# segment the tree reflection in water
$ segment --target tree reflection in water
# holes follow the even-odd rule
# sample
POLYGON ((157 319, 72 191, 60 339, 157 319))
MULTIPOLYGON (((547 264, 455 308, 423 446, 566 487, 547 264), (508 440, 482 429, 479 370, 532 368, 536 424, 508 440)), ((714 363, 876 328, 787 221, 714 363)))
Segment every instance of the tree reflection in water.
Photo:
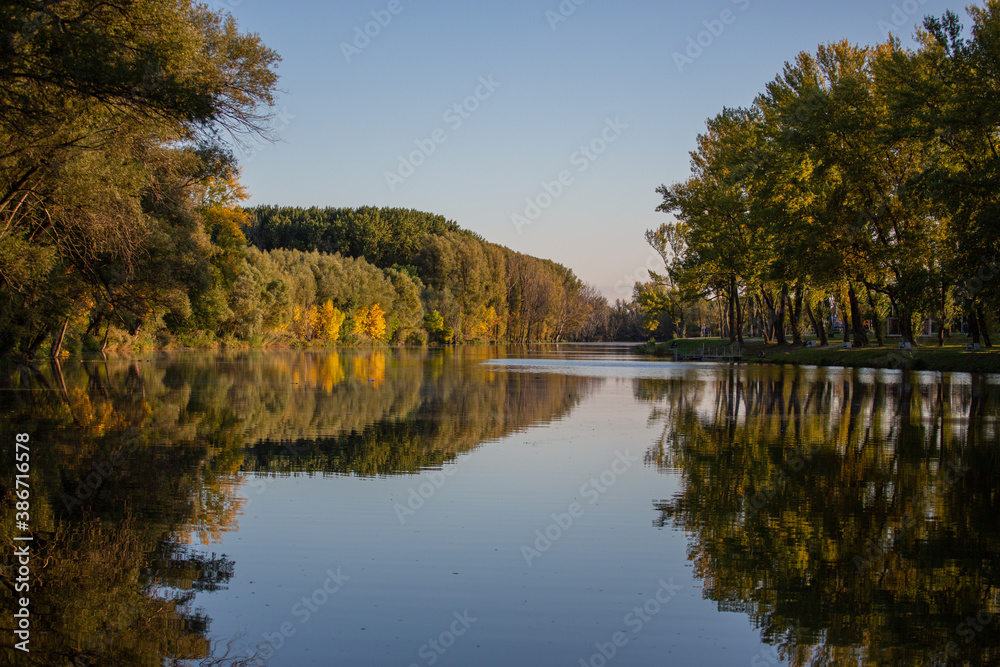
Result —
MULTIPOLYGON (((153 665, 184 661, 207 666, 259 664, 254 657, 241 654, 241 639, 210 640, 210 618, 192 606, 195 594, 224 588, 236 570, 234 561, 205 549, 236 529, 246 500, 239 494, 248 476, 303 474, 392 475, 443 464, 487 441, 567 414, 599 381, 586 378, 495 373, 479 364, 497 353, 493 349, 452 350, 194 354, 53 364, 43 369, 21 367, 0 378, 3 506, 13 507, 13 434, 26 431, 31 437, 31 527, 33 532, 30 655, 4 645, 2 654, 8 663, 43 665, 153 665)), ((14 561, 6 550, 2 563, 0 587, 3 609, 14 609, 14 561)), ((16 534, 13 512, 0 514, 0 535, 8 546, 16 534)), ((13 637, 12 615, 0 620, 0 632, 13 637)))
MULTIPOLYGON (((908 374, 852 369, 732 368, 708 375, 698 371, 672 381, 636 380, 634 395, 652 406, 650 420, 663 423, 662 435, 647 454, 647 462, 680 475, 683 489, 673 498, 654 502, 658 527, 673 526, 689 534, 689 558, 704 586, 704 596, 716 602, 720 610, 745 612, 780 656, 794 665, 865 665, 997 664, 1000 658, 1000 503, 1000 441, 997 434, 1000 388, 993 380, 965 375, 908 374)), ((771 656, 755 656, 751 664, 772 664, 771 656)))

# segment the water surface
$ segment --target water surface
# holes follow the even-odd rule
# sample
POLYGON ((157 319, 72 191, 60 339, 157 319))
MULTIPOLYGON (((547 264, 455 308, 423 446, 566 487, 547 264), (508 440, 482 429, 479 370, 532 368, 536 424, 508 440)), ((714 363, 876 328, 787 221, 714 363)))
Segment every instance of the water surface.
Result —
MULTIPOLYGON (((1000 457, 997 443, 1000 379, 958 374, 650 362, 632 355, 627 346, 546 346, 528 349, 486 348, 164 355, 79 362, 15 373, 1 389, 6 507, 12 507, 13 432, 32 435, 32 526, 39 555, 34 566, 32 653, 15 664, 156 665, 170 658, 189 664, 231 664, 243 657, 267 665, 857 665, 995 664, 1000 658, 1000 457)), ((7 543, 18 532, 6 514, 0 520, 7 543)), ((11 616, 6 614, 4 651, 10 662, 11 616)))

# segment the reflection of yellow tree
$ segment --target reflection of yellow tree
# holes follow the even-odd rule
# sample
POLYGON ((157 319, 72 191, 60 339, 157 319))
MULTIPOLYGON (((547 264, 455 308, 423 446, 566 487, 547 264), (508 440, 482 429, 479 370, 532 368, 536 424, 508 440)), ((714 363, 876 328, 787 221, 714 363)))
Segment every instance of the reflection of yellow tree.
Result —
POLYGON ((214 475, 203 480, 201 486, 197 488, 191 499, 191 519, 179 528, 175 538, 182 543, 197 543, 203 545, 222 543, 223 534, 227 532, 239 532, 238 517, 242 515, 246 500, 237 494, 244 481, 237 477, 221 478, 214 475))
POLYGON ((322 379, 322 388, 327 393, 331 393, 334 387, 344 381, 344 372, 340 362, 340 356, 336 353, 331 353, 323 357, 321 361, 321 366, 320 375, 322 379))
POLYGON ((673 523, 691 534, 689 555, 709 597, 726 610, 743 610, 793 665, 881 664, 926 665, 953 641, 961 645, 955 664, 991 664, 1000 657, 997 634, 981 633, 968 645, 956 631, 966 616, 1000 611, 1000 583, 992 545, 1000 543, 995 484, 1000 468, 982 407, 1000 405, 997 387, 977 379, 967 384, 883 377, 866 371, 773 369, 723 370, 707 381, 703 373, 668 381, 637 381, 635 394, 653 405, 653 420, 665 422, 663 437, 649 452, 646 460, 683 475, 682 491, 672 500, 657 503, 662 525, 673 523))
POLYGON ((546 374, 542 379, 516 373, 494 373, 480 363, 497 352, 484 348, 463 348, 442 353, 425 350, 353 350, 339 353, 349 378, 329 392, 305 383, 295 385, 289 380, 294 371, 304 378, 309 376, 309 367, 322 366, 322 355, 300 353, 267 355, 267 362, 246 366, 255 377, 239 382, 240 387, 254 387, 254 398, 246 410, 247 442, 253 442, 244 470, 258 474, 321 470, 364 475, 407 473, 451 460, 482 442, 504 436, 527 425, 559 418, 574 406, 598 382, 591 378, 546 374), (359 384, 371 388, 368 392, 358 393, 359 384))
POLYGON ((379 388, 385 379, 386 365, 386 354, 382 351, 375 351, 362 357, 356 357, 354 361, 354 375, 358 380, 371 383, 374 388, 379 388))

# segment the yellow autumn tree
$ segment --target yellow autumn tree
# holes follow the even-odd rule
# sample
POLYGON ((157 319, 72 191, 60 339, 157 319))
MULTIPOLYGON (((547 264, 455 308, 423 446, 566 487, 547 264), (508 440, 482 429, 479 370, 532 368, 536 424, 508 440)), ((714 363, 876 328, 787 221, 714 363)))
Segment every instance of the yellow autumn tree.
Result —
POLYGON ((341 328, 345 319, 345 314, 333 306, 332 300, 328 299, 319 310, 314 333, 316 337, 331 341, 337 341, 340 337, 341 328))
POLYGON ((376 303, 369 308, 361 308, 355 313, 354 331, 356 334, 366 336, 374 340, 384 340, 386 333, 385 313, 379 304, 376 303))
POLYGON ((291 331, 294 336, 300 337, 302 324, 302 308, 294 305, 291 323, 291 331))
POLYGON ((353 324, 353 333, 360 335, 365 335, 364 324, 369 309, 366 307, 362 307, 355 312, 353 324))
POLYGON ((192 187, 192 196, 199 208, 204 209, 215 207, 236 208, 250 196, 246 189, 239 181, 241 174, 241 168, 230 166, 226 166, 221 174, 210 177, 192 187))
POLYGON ((492 338, 497 339, 495 332, 500 322, 500 318, 497 316, 495 308, 491 305, 488 309, 485 305, 481 305, 475 314, 470 327, 470 335, 473 340, 479 340, 492 338))
POLYGON ((309 341, 316 337, 320 331, 319 324, 321 317, 320 310, 315 305, 305 309, 296 306, 293 311, 292 322, 292 333, 300 340, 305 341, 309 341))
POLYGON ((314 305, 305 311, 303 321, 303 331, 307 340, 312 340, 316 334, 320 318, 319 309, 314 305))

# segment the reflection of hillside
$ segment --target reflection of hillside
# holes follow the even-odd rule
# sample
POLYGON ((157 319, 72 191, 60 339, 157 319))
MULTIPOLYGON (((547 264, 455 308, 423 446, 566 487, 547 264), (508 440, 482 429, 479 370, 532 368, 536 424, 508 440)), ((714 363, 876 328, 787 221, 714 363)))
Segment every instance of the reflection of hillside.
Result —
POLYGON ((636 381, 636 396, 653 404, 652 419, 665 423, 662 439, 646 455, 650 463, 680 472, 684 485, 676 497, 656 503, 660 525, 674 525, 691 534, 689 557, 705 587, 705 595, 725 610, 745 612, 790 662, 797 665, 926 665, 953 646, 949 664, 996 664, 1000 659, 999 617, 980 631, 970 631, 967 618, 1000 612, 1000 492, 1000 452, 995 427, 1000 388, 981 379, 943 380, 860 370, 740 369, 666 382, 636 381))
MULTIPOLYGON (((226 485, 243 459, 231 413, 222 409, 190 410, 177 400, 178 393, 163 390, 149 364, 121 361, 107 364, 68 363, 39 372, 23 369, 4 379, 3 443, 13 442, 14 430, 31 434, 31 527, 34 534, 31 589, 32 619, 31 654, 18 653, 16 664, 53 665, 161 665, 166 657, 201 660, 217 652, 206 637, 209 621, 190 608, 194 591, 223 585, 232 571, 232 563, 219 558, 206 558, 179 545, 177 540, 194 536, 206 541, 234 528, 240 501, 226 485)), ((15 533, 12 513, 0 515, 0 532, 6 544, 15 533)), ((7 478, 13 477, 13 454, 5 444, 2 473, 7 478)), ((3 608, 13 609, 10 587, 0 586, 3 608)), ((13 488, 2 486, 4 507, 13 507, 13 488)), ((2 574, 6 582, 12 578, 12 561, 3 561, 2 574)), ((11 618, 7 614, 0 630, 12 637, 11 618)), ((13 661, 13 649, 7 644, 4 656, 13 661)))
MULTIPOLYGON (((498 439, 529 426, 562 418, 593 388, 595 380, 547 374, 538 377, 517 373, 495 373, 478 365, 489 356, 481 347, 476 349, 442 353, 408 352, 399 363, 390 363, 380 387, 350 381, 317 391, 324 377, 303 372, 298 377, 313 377, 288 400, 300 408, 269 415, 262 410, 252 432, 257 440, 244 466, 245 471, 282 473, 302 471, 368 475, 407 473, 444 463, 486 441, 498 439)), ((375 364, 377 368, 386 368, 385 362, 375 364)))
MULTIPOLYGON (((245 500, 239 492, 243 471, 274 473, 303 470, 371 475, 409 472, 445 462, 483 442, 535 424, 562 417, 594 386, 591 379, 494 373, 480 366, 490 350, 253 353, 163 356, 150 360, 125 359, 56 365, 41 372, 23 368, 1 379, 0 476, 13 480, 13 433, 30 432, 33 445, 31 527, 37 538, 33 570, 31 654, 17 657, 17 664, 161 665, 165 658, 202 659, 227 651, 207 639, 210 620, 191 608, 194 593, 225 587, 237 564, 188 545, 217 543, 226 531, 236 531, 245 500)), ((0 606, 13 610, 13 560, 0 560, 0 606)), ((15 532, 13 511, 0 514, 0 536, 7 545, 15 532)), ((1 484, 3 507, 14 507, 14 488, 1 484)), ((0 631, 12 638, 12 615, 0 620, 0 631)), ((13 663, 13 649, 6 644, 1 655, 13 663)), ((231 658, 211 661, 214 666, 234 663, 231 658)))
MULTIPOLYGON (((149 555, 150 543, 134 519, 125 518, 116 522, 88 518, 59 523, 46 541, 34 543, 33 580, 29 593, 32 604, 31 654, 18 653, 8 664, 49 666, 62 665, 161 665, 165 655, 184 659, 200 659, 209 655, 212 649, 206 635, 208 620, 190 609, 192 594, 165 588, 166 595, 154 594, 155 580, 139 569, 149 555)), ((175 559, 175 571, 169 582, 189 588, 205 578, 200 562, 180 557, 175 559)), ((7 612, 3 631, 11 634, 7 612)), ((14 607, 4 600, 4 609, 9 611, 14 607)))

